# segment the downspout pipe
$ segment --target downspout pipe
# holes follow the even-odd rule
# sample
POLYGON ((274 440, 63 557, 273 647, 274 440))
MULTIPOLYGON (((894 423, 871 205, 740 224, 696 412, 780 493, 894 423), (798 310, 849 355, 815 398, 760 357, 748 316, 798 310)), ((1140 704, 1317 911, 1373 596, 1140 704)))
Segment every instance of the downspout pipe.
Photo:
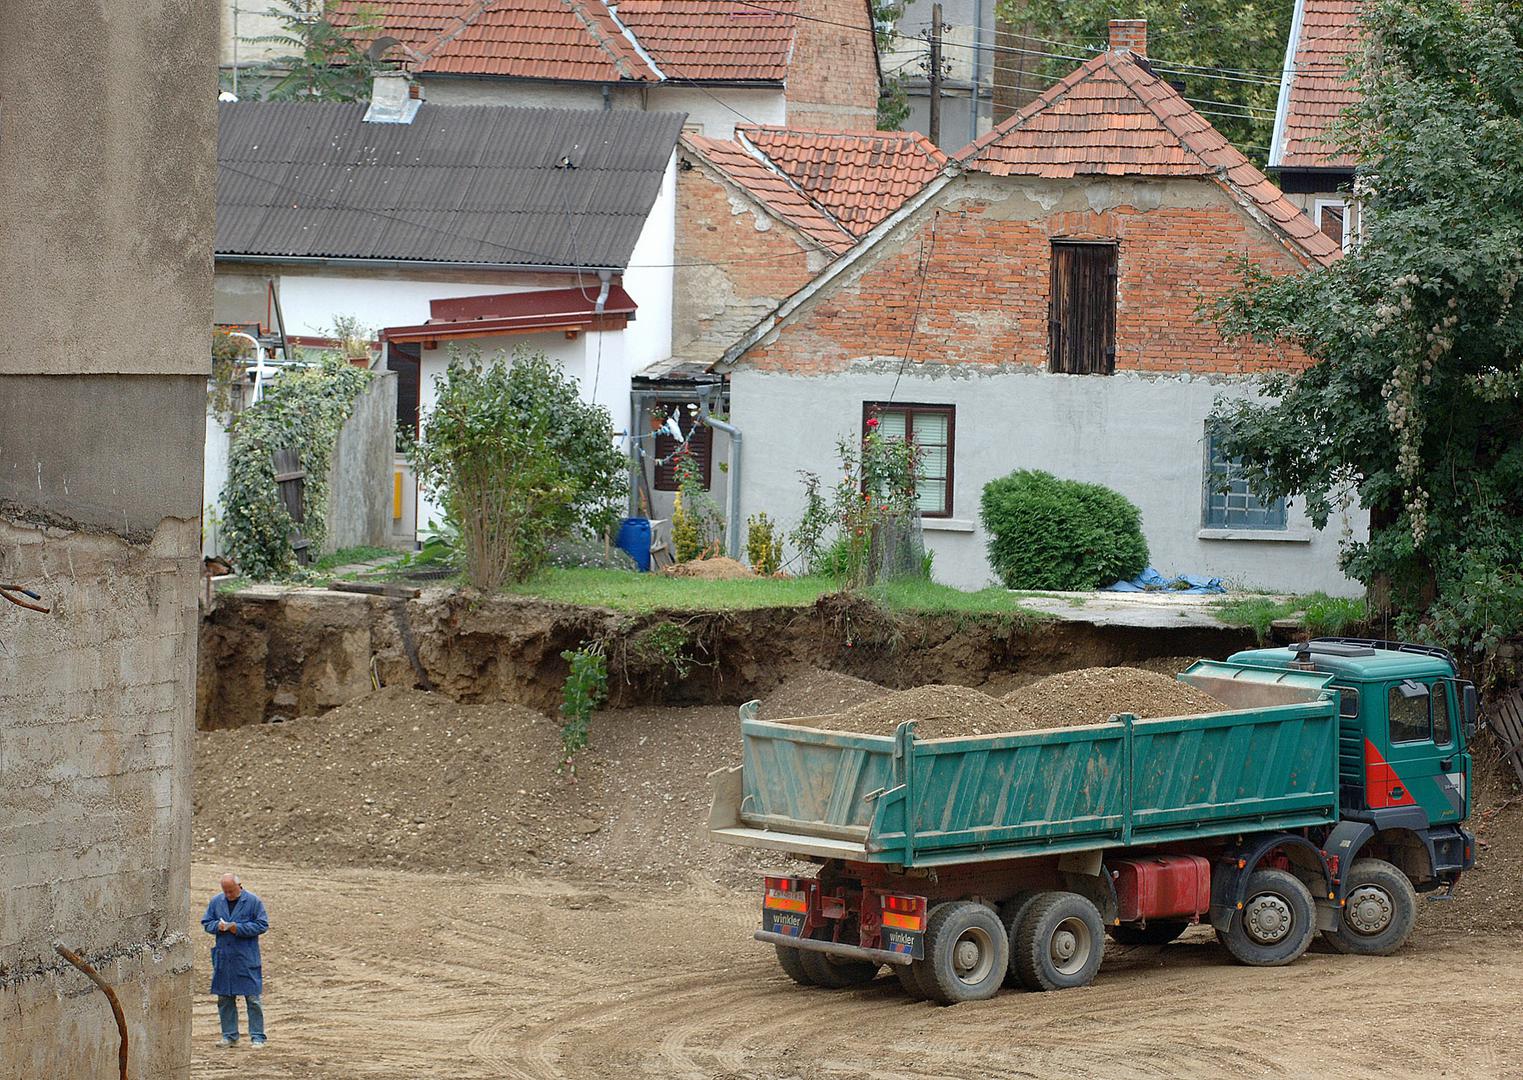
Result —
POLYGON ((710 427, 726 433, 730 438, 728 476, 727 547, 729 557, 740 561, 740 496, 742 433, 738 428, 724 421, 719 420, 709 413, 706 398, 702 407, 701 421, 710 427))
POLYGON ((600 290, 594 304, 594 313, 600 315, 604 313, 607 299, 611 288, 611 272, 607 270, 599 270, 598 275, 601 285, 600 290))

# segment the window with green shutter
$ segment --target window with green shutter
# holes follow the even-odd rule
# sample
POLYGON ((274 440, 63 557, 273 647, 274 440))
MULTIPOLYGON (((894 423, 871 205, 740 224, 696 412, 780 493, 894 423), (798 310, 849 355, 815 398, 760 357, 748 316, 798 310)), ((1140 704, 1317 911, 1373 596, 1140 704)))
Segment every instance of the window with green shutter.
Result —
POLYGON ((887 437, 913 440, 920 452, 920 469, 916 487, 920 511, 924 517, 951 518, 953 510, 953 472, 955 445, 955 407, 948 405, 866 402, 863 409, 864 435, 870 418, 878 418, 880 433, 887 437))

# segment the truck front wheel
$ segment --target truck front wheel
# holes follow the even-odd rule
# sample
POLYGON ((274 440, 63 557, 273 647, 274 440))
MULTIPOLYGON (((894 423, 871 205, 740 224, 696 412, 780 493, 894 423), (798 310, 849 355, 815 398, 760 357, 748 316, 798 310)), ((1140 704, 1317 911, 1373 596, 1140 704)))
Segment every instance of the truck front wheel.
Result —
POLYGON ((1227 931, 1217 930, 1218 938, 1236 960, 1252 966, 1283 966, 1299 958, 1307 949, 1315 933, 1315 907, 1310 893, 1305 884, 1288 872, 1275 869, 1260 869, 1251 874, 1241 909, 1236 911, 1227 931))
POLYGON ((1324 937, 1334 949, 1347 954, 1385 956, 1393 954, 1405 944, 1413 930, 1417 911, 1417 897, 1409 879, 1393 864, 1381 859, 1367 858, 1355 861, 1349 869, 1346 881, 1346 895, 1338 930, 1324 932, 1324 937))
POLYGON ((1029 908, 1015 930, 1013 966, 1022 984, 1030 990, 1047 991, 1081 987, 1091 983, 1099 969, 1103 954, 1104 930, 1098 910, 1087 898, 1071 892, 1042 893, 1029 908))
POLYGON ((1009 948, 1006 928, 996 913, 987 906, 969 901, 961 901, 938 906, 931 916, 925 938, 925 960, 919 973, 921 987, 931 999, 945 1005, 990 998, 1000 989, 1009 964, 1009 948))

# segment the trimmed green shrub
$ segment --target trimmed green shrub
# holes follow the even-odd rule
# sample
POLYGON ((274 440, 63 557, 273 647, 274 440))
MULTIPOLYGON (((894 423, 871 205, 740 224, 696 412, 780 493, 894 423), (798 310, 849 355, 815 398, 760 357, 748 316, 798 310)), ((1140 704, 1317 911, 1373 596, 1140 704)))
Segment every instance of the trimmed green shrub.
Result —
POLYGON ((1148 549, 1141 529, 1139 509, 1122 495, 1101 485, 1059 479, 1042 470, 1019 470, 984 486, 980 513, 989 536, 989 561, 1006 588, 1086 592, 1136 575, 1147 567, 1148 549))

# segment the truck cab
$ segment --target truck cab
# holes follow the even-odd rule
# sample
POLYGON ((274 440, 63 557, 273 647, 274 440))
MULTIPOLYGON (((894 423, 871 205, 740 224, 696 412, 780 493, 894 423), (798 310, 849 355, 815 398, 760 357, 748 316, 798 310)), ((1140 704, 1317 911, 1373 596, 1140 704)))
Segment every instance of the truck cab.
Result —
POLYGON ((1459 677, 1453 656, 1443 649, 1406 643, 1360 638, 1318 638, 1283 648, 1258 649, 1236 653, 1230 661, 1248 665, 1322 672, 1334 676, 1329 686, 1339 694, 1339 783, 1341 816, 1345 823, 1364 823, 1374 835, 1369 844, 1407 872, 1420 892, 1451 883, 1470 865, 1470 837, 1459 827, 1471 811, 1469 738, 1474 734, 1478 705, 1474 685, 1459 677))

